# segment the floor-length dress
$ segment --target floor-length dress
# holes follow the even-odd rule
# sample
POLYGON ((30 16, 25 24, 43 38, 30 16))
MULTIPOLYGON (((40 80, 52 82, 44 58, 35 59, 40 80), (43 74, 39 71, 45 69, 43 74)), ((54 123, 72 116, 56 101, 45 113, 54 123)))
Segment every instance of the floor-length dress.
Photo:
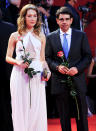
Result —
MULTIPOLYGON (((41 73, 43 69, 42 67, 42 63, 40 62, 40 58, 41 42, 39 39, 30 32, 29 32, 24 36, 23 37, 23 44, 25 48, 25 52, 29 52, 30 56, 28 57, 33 58, 32 62, 30 65, 30 67, 32 67, 36 70, 34 71, 39 71, 41 72, 33 76, 34 77, 30 79, 31 97, 31 106, 30 103, 30 99, 29 82, 29 78, 27 74, 25 74, 24 69, 20 68, 20 67, 15 65, 13 68, 11 75, 10 86, 11 94, 12 112, 12 117, 13 121, 14 131, 47 131, 47 120, 46 105, 45 86, 45 82, 43 81, 41 81, 41 73)), ((16 59, 22 59, 22 57, 20 56, 24 55, 23 46, 22 47, 22 42, 19 40, 16 45, 16 59)))

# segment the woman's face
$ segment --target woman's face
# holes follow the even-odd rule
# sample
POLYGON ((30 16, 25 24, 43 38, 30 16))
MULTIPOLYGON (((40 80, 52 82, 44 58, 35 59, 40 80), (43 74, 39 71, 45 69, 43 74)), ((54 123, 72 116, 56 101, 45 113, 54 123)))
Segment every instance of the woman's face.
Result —
POLYGON ((26 25, 26 26, 29 30, 30 29, 34 27, 37 21, 37 12, 35 10, 31 9, 29 9, 29 11, 28 9, 25 17, 26 25))

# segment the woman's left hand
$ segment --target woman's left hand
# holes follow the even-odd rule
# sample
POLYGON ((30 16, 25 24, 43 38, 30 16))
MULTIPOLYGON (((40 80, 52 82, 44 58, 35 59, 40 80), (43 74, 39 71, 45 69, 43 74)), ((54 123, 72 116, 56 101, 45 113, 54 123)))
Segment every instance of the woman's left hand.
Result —
POLYGON ((41 80, 44 81, 48 81, 49 80, 51 76, 51 72, 48 72, 47 74, 47 78, 44 78, 42 75, 41 80))

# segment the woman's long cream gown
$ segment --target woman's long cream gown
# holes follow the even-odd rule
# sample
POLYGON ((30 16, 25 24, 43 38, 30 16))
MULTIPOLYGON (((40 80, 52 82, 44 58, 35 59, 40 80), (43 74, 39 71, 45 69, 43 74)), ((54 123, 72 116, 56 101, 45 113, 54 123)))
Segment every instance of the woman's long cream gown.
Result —
MULTIPOLYGON (((31 64, 30 63, 30 67, 33 67, 36 71, 40 71, 41 72, 33 76, 34 77, 30 79, 31 99, 31 101, 30 100, 29 82, 29 78, 27 74, 25 74, 24 69, 23 69, 18 66, 14 66, 11 75, 10 85, 11 95, 12 111, 12 115, 14 131, 47 131, 47 120, 46 105, 45 86, 45 82, 43 81, 41 81, 41 73, 43 69, 42 68, 42 64, 40 61, 40 57, 41 43, 39 39, 34 36, 31 32, 28 32, 23 38, 23 44, 25 48, 25 51, 30 53, 30 58, 34 58, 31 64), (31 102, 31 106, 30 103, 30 101, 31 102)), ((16 45, 16 59, 22 59, 21 56, 24 55, 23 46, 22 47, 22 42, 19 40, 16 45)))

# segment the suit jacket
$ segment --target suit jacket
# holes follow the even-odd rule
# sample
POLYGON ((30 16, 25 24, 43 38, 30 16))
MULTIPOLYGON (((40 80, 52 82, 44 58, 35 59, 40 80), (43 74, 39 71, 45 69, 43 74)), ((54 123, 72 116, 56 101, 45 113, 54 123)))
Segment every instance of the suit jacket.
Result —
MULTIPOLYGON (((78 30, 72 29, 72 31, 71 44, 69 53, 68 57, 69 59, 69 68, 72 67, 77 67, 78 71, 78 74, 74 76, 73 75, 73 80, 76 86, 77 93, 78 92, 86 93, 86 87, 85 76, 84 71, 90 63, 91 61, 92 56, 91 55, 91 51, 89 45, 88 40, 85 33, 78 30)), ((49 67, 52 72, 52 77, 51 75, 52 80, 51 85, 52 85, 51 92, 54 94, 59 94, 64 92, 66 85, 66 84, 61 82, 61 80, 66 80, 66 75, 63 75, 56 70, 56 67, 62 63, 61 58, 58 57, 57 54, 59 51, 63 51, 60 39, 60 31, 59 29, 51 33, 47 36, 46 45, 45 53, 47 64, 48 62, 49 67)))
POLYGON ((3 64, 0 64, 0 68, 1 72, 4 72, 1 74, 5 76, 3 77, 9 80, 10 78, 10 73, 9 75, 10 69, 10 65, 5 62, 6 53, 8 45, 8 40, 10 36, 11 33, 16 31, 16 28, 13 24, 6 22, 0 20, 0 61, 3 61, 1 63, 3 64))
POLYGON ((0 119, 1 123, 0 125, 0 129, 3 131, 7 130, 8 131, 12 131, 13 129, 12 125, 11 112, 10 96, 10 76, 11 68, 10 64, 6 63, 5 59, 6 55, 6 53, 8 45, 8 40, 10 36, 11 33, 16 31, 16 27, 14 25, 7 22, 1 21, 0 19, 0 119))
POLYGON ((3 16, 3 20, 7 22, 14 23, 12 24, 17 25, 17 20, 19 12, 19 8, 12 4, 11 4, 6 8, 5 8, 3 16))

